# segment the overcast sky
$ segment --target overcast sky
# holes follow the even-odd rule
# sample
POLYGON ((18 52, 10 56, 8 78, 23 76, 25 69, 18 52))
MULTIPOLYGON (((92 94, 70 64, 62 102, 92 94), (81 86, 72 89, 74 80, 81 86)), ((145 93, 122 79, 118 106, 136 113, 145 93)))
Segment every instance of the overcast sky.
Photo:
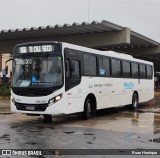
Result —
POLYGON ((4 30, 20 28, 26 28, 53 25, 53 26, 57 24, 62 25, 66 23, 71 24, 75 22, 80 23, 85 21, 85 22, 99 21, 106 20, 119 25, 126 27, 130 27, 132 30, 144 35, 156 41, 160 42, 160 0, 90 0, 90 4, 89 6, 89 0, 0 0, 0 30, 4 30), (87 15, 89 10, 89 16, 87 15))

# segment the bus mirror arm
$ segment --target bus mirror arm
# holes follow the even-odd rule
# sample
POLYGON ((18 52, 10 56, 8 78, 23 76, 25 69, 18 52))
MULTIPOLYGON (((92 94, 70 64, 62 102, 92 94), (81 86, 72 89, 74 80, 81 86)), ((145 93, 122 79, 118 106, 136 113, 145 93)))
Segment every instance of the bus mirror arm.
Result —
POLYGON ((12 60, 14 59, 12 58, 8 59, 5 63, 5 73, 7 76, 8 72, 8 67, 7 63, 12 60))

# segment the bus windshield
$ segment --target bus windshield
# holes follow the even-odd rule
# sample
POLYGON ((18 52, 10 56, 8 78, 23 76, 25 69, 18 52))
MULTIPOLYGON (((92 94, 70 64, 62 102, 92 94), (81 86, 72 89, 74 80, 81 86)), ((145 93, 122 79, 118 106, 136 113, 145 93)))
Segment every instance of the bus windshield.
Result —
POLYGON ((32 57, 26 56, 15 57, 13 61, 13 74, 12 87, 49 87, 60 86, 62 83, 62 57, 60 56, 51 56, 47 55, 49 56, 32 57))

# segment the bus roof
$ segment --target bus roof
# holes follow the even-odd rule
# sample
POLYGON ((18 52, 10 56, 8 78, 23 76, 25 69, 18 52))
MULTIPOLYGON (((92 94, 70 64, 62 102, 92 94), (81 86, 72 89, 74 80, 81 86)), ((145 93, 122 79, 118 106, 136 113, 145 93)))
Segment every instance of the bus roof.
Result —
POLYGON ((133 56, 126 54, 118 52, 112 51, 102 51, 91 48, 89 48, 77 45, 64 42, 54 41, 37 41, 35 42, 29 42, 16 45, 16 47, 19 46, 24 45, 35 44, 50 43, 57 43, 62 44, 62 47, 65 48, 65 47, 81 51, 89 52, 90 53, 94 53, 92 54, 96 53, 97 54, 106 56, 116 58, 127 60, 143 63, 153 65, 153 63, 148 61, 135 58, 133 58, 133 56))
POLYGON ((112 51, 102 51, 94 49, 81 46, 76 45, 63 42, 59 42, 62 43, 63 47, 67 47, 69 48, 78 50, 87 52, 95 54, 93 53, 96 53, 97 54, 106 56, 116 58, 127 60, 138 62, 148 64, 153 65, 153 63, 149 61, 138 59, 133 57, 133 56, 126 54, 118 52, 112 51))

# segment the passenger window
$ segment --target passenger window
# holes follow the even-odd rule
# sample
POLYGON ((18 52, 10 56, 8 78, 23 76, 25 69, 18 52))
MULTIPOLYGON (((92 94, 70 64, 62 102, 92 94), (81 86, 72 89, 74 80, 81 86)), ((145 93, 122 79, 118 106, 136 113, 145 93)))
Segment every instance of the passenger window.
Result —
POLYGON ((146 79, 146 68, 144 64, 140 64, 140 78, 144 79, 145 77, 146 79))
POLYGON ((121 67, 120 60, 114 59, 110 60, 112 61, 112 76, 115 77, 121 77, 121 67))
POLYGON ((85 54, 83 55, 84 67, 84 75, 95 76, 97 75, 97 65, 96 56, 91 55, 87 54, 85 54))
POLYGON ((138 63, 131 63, 132 67, 131 65, 132 71, 131 70, 132 73, 132 78, 138 78, 139 76, 139 74, 138 63))
POLYGON ((79 79, 80 77, 80 61, 76 60, 72 60, 71 64, 72 62, 71 74, 71 78, 74 79, 79 79))
POLYGON ((84 66, 84 75, 90 75, 90 65, 89 58, 88 54, 84 54, 83 56, 84 66))
POLYGON ((70 70, 70 59, 66 59, 65 72, 66 77, 68 80, 71 76, 70 73, 71 75, 70 70))
POLYGON ((122 73, 123 77, 129 78, 130 76, 131 78, 131 69, 130 62, 124 61, 122 63, 123 72, 122 73))
POLYGON ((148 79, 152 79, 153 73, 152 66, 148 65, 147 66, 147 77, 148 79))
POLYGON ((89 55, 90 57, 90 65, 91 75, 96 76, 97 74, 97 67, 96 56, 89 55))
POLYGON ((102 57, 104 58, 100 57, 99 60, 99 76, 105 77, 110 76, 110 60, 108 58, 102 57))

